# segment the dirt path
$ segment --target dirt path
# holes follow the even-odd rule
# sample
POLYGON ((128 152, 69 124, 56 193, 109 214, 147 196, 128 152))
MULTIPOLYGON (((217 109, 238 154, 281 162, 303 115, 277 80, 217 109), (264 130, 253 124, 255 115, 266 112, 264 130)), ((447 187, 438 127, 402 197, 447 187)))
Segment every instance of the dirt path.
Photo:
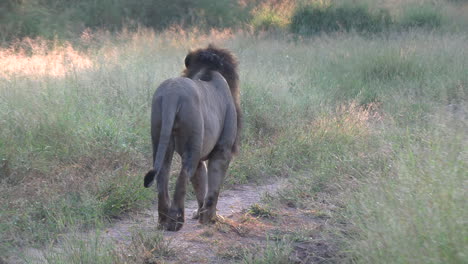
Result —
MULTIPOLYGON (((251 205, 259 202, 265 193, 275 193, 280 186, 279 182, 274 184, 259 186, 254 186, 246 185, 236 186, 231 189, 222 191, 217 205, 218 213, 225 219, 221 222, 213 226, 204 226, 199 224, 197 220, 191 219, 192 214, 197 208, 197 203, 193 200, 188 202, 185 209, 186 221, 182 229, 177 232, 164 232, 164 237, 170 241, 170 245, 178 252, 182 253, 175 259, 167 261, 178 263, 219 263, 219 246, 215 248, 212 242, 219 240, 216 233, 220 233, 229 236, 230 231, 236 232, 234 224, 238 219, 251 205)), ((105 236, 125 246, 131 242, 132 230, 139 229, 153 229, 157 223, 157 209, 156 205, 149 209, 120 221, 105 230, 105 236)), ((237 230, 238 233, 243 231, 237 230)), ((232 237, 229 239, 236 239, 232 237)))
MULTIPOLYGON (((190 219, 197 206, 196 201, 187 201, 185 211, 186 221, 182 229, 177 232, 164 231, 161 239, 161 233, 156 229, 157 221, 157 205, 141 212, 126 216, 122 219, 117 221, 99 233, 99 240, 111 242, 117 246, 117 255, 121 255, 122 263, 240 263, 246 252, 258 254, 265 248, 268 240, 272 241, 289 237, 288 241, 295 241, 291 244, 292 252, 286 259, 286 263, 323 263, 333 257, 334 248, 324 239, 322 230, 328 219, 319 212, 321 204, 317 205, 317 210, 302 210, 285 206, 274 207, 270 217, 261 217, 246 212, 254 204, 261 203, 261 197, 267 193, 275 194, 284 183, 279 182, 274 184, 260 186, 242 185, 221 192, 217 208, 223 219, 212 225, 200 225, 197 220, 190 219), (149 245, 142 245, 147 242, 135 241, 135 232, 159 236, 161 241, 156 243, 151 237, 149 245)), ((47 263, 41 250, 31 248, 26 250, 25 255, 34 260, 28 263, 47 263)), ((86 233, 74 234, 81 241, 94 241, 95 231, 91 231, 86 233)), ((61 251, 60 241, 54 249, 61 251)))

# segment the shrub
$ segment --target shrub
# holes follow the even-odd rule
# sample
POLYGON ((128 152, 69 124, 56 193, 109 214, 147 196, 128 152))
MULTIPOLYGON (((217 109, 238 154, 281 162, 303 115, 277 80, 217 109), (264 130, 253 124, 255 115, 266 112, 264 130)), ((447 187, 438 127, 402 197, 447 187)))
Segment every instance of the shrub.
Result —
POLYGON ((389 12, 382 8, 378 13, 372 14, 366 5, 350 5, 348 4, 340 6, 328 5, 320 5, 314 4, 301 7, 296 10, 292 18, 291 25, 291 31, 294 33, 309 35, 321 32, 325 32, 344 31, 348 32, 354 30, 360 32, 379 32, 389 27, 392 21, 389 12))
POLYGON ((286 28, 290 23, 290 19, 295 8, 297 2, 290 0, 282 0, 278 1, 267 1, 262 4, 256 8, 252 12, 253 16, 251 24, 256 31, 269 30, 280 30, 286 28))
POLYGON ((242 6, 236 1, 222 0, 218 1, 208 0, 195 1, 179 0, 143 0, 139 1, 123 0, 103 0, 99 1, 91 0, 76 1, 64 0, 33 0, 29 1, 10 1, 0 4, 0 41, 7 41, 17 38, 42 36, 43 37, 52 38, 56 36, 63 37, 70 33, 82 32, 86 28, 99 28, 114 31, 130 26, 139 24, 160 30, 175 24, 184 26, 213 27, 218 27, 222 28, 236 26, 250 19, 251 5, 242 6))
POLYGON ((61 26, 59 22, 53 23, 48 20, 56 15, 51 10, 40 5, 35 1, 24 1, 19 5, 12 1, 4 4, 0 4, 0 41, 3 41, 15 38, 21 38, 29 36, 33 37, 41 35, 44 36, 49 37, 53 36, 54 32, 58 31, 61 26))
POLYGON ((401 28, 407 28, 420 27, 430 29, 434 29, 440 27, 442 23, 442 14, 432 5, 425 4, 423 5, 417 5, 411 6, 405 10, 401 19, 400 24, 401 28))
POLYGON ((278 14, 272 10, 268 10, 264 9, 266 10, 262 10, 255 15, 251 23, 255 31, 274 30, 278 30, 286 27, 288 21, 283 18, 278 14))
POLYGON ((392 21, 388 10, 382 9, 376 14, 372 14, 366 6, 358 6, 344 5, 346 6, 337 7, 335 11, 335 15, 336 23, 340 26, 340 30, 350 31, 355 30, 361 32, 378 32, 383 30, 389 27, 392 21))
POLYGON ((309 5, 296 10, 291 20, 291 30, 293 33, 306 34, 312 34, 317 33, 323 31, 329 32, 338 30, 337 25, 334 20, 334 16, 332 8, 328 6, 309 5))

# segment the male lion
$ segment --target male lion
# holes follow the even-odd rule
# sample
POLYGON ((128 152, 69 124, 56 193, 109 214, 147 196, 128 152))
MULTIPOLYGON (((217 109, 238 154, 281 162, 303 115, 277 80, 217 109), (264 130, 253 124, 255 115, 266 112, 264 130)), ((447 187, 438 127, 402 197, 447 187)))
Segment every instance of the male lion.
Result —
POLYGON ((193 51, 188 54, 185 59, 185 69, 182 76, 164 81, 158 88, 153 97, 151 117, 151 134, 152 138, 154 167, 146 175, 144 179, 144 186, 149 188, 156 176, 158 192, 158 203, 159 227, 172 231, 177 231, 182 228, 184 221, 184 202, 187 180, 191 180, 195 191, 198 204, 198 209, 193 216, 203 224, 211 222, 216 216, 216 207, 221 185, 232 157, 237 151, 240 131, 241 119, 237 66, 237 59, 227 50, 210 45, 206 48, 193 51), (174 150, 182 157, 182 168, 177 180, 172 204, 170 201, 168 191, 168 177, 174 150), (204 162, 208 160, 208 170, 204 162))

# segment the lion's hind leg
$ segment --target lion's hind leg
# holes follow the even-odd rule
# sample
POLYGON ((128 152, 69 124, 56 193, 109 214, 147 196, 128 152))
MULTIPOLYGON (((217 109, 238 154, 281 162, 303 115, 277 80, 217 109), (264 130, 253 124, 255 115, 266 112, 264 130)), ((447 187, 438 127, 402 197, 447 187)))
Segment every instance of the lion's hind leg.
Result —
POLYGON ((169 213, 169 219, 167 229, 170 231, 177 231, 181 229, 184 222, 184 203, 186 192, 186 186, 188 181, 195 173, 201 158, 201 154, 203 139, 203 121, 202 116, 197 104, 189 101, 184 104, 181 103, 181 107, 178 113, 178 133, 176 133, 176 148, 182 159, 182 166, 181 171, 176 182, 173 199, 169 213))
POLYGON ((167 230, 172 231, 177 231, 181 229, 184 223, 184 204, 186 192, 186 186, 188 181, 196 172, 201 157, 201 143, 202 141, 201 134, 193 133, 177 138, 177 146, 183 146, 183 151, 178 151, 180 155, 181 152, 182 163, 181 170, 176 182, 173 199, 169 213, 169 217, 167 230))
POLYGON ((224 177, 228 168, 232 155, 230 148, 229 150, 216 150, 210 154, 210 158, 208 164, 208 189, 204 201, 202 209, 200 212, 199 223, 206 224, 212 222, 216 219, 216 207, 220 191, 221 185, 224 180, 224 177))
POLYGON ((197 210, 194 213, 192 217, 194 219, 198 219, 199 217, 199 213, 203 205, 204 199, 206 193, 207 175, 207 170, 205 162, 201 161, 198 165, 198 167, 195 173, 191 179, 192 185, 196 195, 198 206, 197 210))
POLYGON ((169 217, 167 226, 167 230, 172 231, 177 231, 181 229, 184 223, 184 203, 186 192, 186 187, 188 179, 195 173, 199 159, 199 155, 194 154, 198 152, 193 153, 189 152, 191 154, 183 155, 182 160, 182 168, 180 173, 177 179, 174 194, 173 201, 170 208, 169 213, 169 217))
POLYGON ((159 175, 156 175, 157 179, 158 199, 158 227, 163 230, 167 224, 169 215, 170 201, 168 188, 170 168, 171 166, 174 150, 174 140, 172 137, 166 153, 162 168, 161 169, 159 175))

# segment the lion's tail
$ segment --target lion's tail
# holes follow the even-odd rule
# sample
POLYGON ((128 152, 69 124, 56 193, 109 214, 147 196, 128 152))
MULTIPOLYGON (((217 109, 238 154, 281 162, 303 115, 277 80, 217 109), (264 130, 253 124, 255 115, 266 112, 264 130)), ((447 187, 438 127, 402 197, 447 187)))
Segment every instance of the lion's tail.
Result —
POLYGON ((177 105, 177 98, 175 101, 170 98, 165 98, 165 100, 162 100, 161 109, 161 114, 162 118, 160 134, 156 156, 154 162, 153 169, 149 171, 146 175, 144 179, 144 187, 148 187, 151 186, 154 180, 159 174, 161 170, 167 150, 167 148, 170 143, 171 135, 174 123, 176 113, 177 105))

